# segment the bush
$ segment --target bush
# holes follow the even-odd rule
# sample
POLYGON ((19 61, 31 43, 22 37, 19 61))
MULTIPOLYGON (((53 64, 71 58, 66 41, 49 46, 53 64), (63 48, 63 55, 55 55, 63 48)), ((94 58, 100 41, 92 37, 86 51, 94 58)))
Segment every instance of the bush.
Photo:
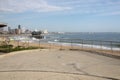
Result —
POLYGON ((14 48, 13 47, 12 51, 17 51, 26 50, 35 49, 39 49, 36 47, 29 47, 25 48, 25 47, 18 46, 14 48))
POLYGON ((0 47, 1 48, 13 48, 13 45, 3 45, 1 46, 0 47))
POLYGON ((27 47, 18 46, 13 48, 13 45, 2 45, 4 46, 0 46, 0 52, 8 53, 9 52, 18 51, 25 50, 38 49, 38 47, 32 47, 32 46, 25 48, 27 47))

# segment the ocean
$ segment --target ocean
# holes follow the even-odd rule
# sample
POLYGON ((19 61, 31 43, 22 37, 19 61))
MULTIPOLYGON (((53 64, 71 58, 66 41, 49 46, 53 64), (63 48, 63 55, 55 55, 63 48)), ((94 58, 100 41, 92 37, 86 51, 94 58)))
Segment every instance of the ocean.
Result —
POLYGON ((52 33, 45 36, 46 42, 47 40, 49 44, 50 43, 61 45, 59 44, 66 45, 71 45, 72 42, 72 46, 77 46, 90 47, 92 46, 94 48, 101 48, 102 45, 102 49, 106 49, 111 50, 111 48, 114 50, 120 50, 120 33, 104 32, 99 33, 97 32, 95 33, 91 32, 93 33, 87 32, 77 32, 71 33, 73 32, 69 32, 65 33, 52 33))
POLYGON ((30 42, 37 43, 41 42, 39 43, 49 43, 54 44, 67 46, 71 46, 71 42, 72 44, 72 46, 77 46, 90 47, 92 46, 94 48, 101 48, 102 45, 102 49, 109 49, 109 51, 112 47, 113 50, 120 50, 120 33, 107 32, 103 32, 99 33, 101 32, 97 33, 99 32, 94 33, 92 32, 93 33, 87 32, 67 32, 65 33, 52 33, 46 34, 44 35, 44 39, 40 39, 40 40, 33 37, 29 37, 19 36, 14 37, 14 40, 18 40, 22 42, 28 41, 30 42))
POLYGON ((99 32, 94 33, 86 32, 75 32, 77 33, 73 32, 73 33, 68 32, 66 33, 52 33, 48 35, 44 36, 48 39, 51 39, 49 38, 54 39, 77 39, 90 40, 95 40, 108 41, 120 41, 120 33, 114 33, 116 32, 112 33, 113 32, 109 33, 111 32, 105 32, 97 33, 99 32))

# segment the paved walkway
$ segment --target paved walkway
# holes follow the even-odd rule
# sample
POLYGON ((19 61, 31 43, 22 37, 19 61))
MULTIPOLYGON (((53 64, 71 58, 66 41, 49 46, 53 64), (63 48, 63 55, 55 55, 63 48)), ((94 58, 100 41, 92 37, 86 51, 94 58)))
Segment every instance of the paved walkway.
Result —
POLYGON ((34 50, 32 51, 28 51, 16 52, 5 55, 0 55, 0 80, 119 80, 120 78, 120 60, 104 56, 93 54, 87 52, 77 51, 70 51, 48 50, 34 50))

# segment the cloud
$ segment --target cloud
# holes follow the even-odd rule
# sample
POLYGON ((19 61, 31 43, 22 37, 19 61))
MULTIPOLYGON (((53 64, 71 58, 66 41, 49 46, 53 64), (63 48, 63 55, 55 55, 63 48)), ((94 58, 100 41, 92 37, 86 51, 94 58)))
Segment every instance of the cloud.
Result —
POLYGON ((109 14, 114 15, 120 15, 119 10, 120 12, 120 0, 0 0, 0 12, 24 12, 28 11, 41 12, 53 12, 58 11, 62 13, 65 12, 67 12, 67 14, 75 14, 73 13, 82 14, 106 14, 111 15, 109 14))
MULTIPOLYGON (((55 1, 57 0, 52 0, 52 4, 53 3, 61 6, 68 6, 72 8, 73 9, 69 11, 72 13, 85 14, 108 14, 111 15, 109 14, 116 15, 120 15, 118 11, 120 11, 120 0, 59 0, 55 1)), ((47 0, 50 1, 51 1, 51 0, 47 0)))
POLYGON ((0 12, 17 12, 32 11, 44 12, 55 11, 60 11, 72 9, 69 7, 64 7, 52 5, 48 4, 47 1, 43 0, 0 0, 0 12))

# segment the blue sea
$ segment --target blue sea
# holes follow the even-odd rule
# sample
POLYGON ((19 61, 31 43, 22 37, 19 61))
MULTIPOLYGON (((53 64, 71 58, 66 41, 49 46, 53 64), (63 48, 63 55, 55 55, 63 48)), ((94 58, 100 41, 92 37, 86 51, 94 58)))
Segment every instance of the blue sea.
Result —
POLYGON ((67 46, 71 46, 71 42, 72 44, 72 46, 77 46, 90 47, 92 46, 94 48, 101 48, 101 45, 103 49, 108 49, 110 50, 111 48, 115 50, 120 50, 120 33, 114 32, 115 33, 111 32, 98 32, 100 33, 96 32, 93 33, 89 32, 69 32, 63 33, 51 32, 53 33, 49 33, 44 35, 44 39, 37 39, 33 37, 28 37, 20 36, 14 37, 14 40, 18 40, 24 42, 28 40, 30 42, 37 43, 41 42, 39 43, 47 43, 61 45, 67 46))
POLYGON ((115 50, 120 50, 120 33, 107 32, 103 32, 99 33, 101 32, 97 33, 99 32, 94 33, 92 32, 93 33, 87 32, 78 32, 70 33, 72 32, 69 32, 65 33, 51 33, 45 36, 46 41, 49 43, 59 44, 66 45, 71 45, 71 42, 73 46, 81 46, 83 43, 84 45, 82 46, 86 47, 91 47, 91 46, 95 48, 101 48, 101 45, 103 49, 108 49, 110 50, 111 48, 115 50))
POLYGON ((75 32, 77 33, 73 32, 73 33, 68 32, 66 33, 53 33, 46 35, 46 39, 78 39, 89 40, 93 40, 106 41, 120 41, 120 33, 117 33, 113 32, 115 33, 109 32, 100 32, 102 33, 98 32, 100 33, 96 32, 97 33, 90 32, 92 33, 88 32, 75 32))

